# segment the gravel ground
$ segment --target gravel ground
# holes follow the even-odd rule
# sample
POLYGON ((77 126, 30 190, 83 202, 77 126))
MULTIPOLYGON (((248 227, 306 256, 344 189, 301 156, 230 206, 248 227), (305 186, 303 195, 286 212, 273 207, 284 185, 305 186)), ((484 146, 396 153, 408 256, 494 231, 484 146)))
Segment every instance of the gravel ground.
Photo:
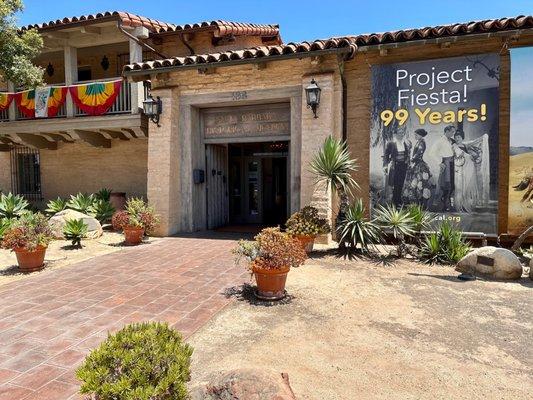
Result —
MULTIPOLYGON (((104 231, 104 235, 97 239, 82 241, 82 248, 72 248, 70 241, 62 240, 55 240, 49 244, 45 258, 45 268, 41 271, 28 274, 21 273, 18 268, 15 253, 8 250, 0 249, 0 285, 40 273, 52 269, 64 267, 84 260, 123 249, 124 234, 120 233, 104 231)), ((150 238, 147 238, 148 243, 156 239, 150 238)))
POLYGON ((202 382, 212 373, 236 368, 259 367, 287 373, 298 399, 529 399, 533 390, 533 349, 531 332, 533 328, 533 282, 525 278, 518 282, 458 281, 452 267, 428 266, 408 261, 386 264, 357 260, 348 261, 325 254, 316 254, 304 266, 290 272, 287 287, 290 296, 279 304, 269 305, 255 301, 247 289, 240 293, 237 287, 232 295, 238 300, 224 310, 189 340, 194 347, 192 385, 202 382))

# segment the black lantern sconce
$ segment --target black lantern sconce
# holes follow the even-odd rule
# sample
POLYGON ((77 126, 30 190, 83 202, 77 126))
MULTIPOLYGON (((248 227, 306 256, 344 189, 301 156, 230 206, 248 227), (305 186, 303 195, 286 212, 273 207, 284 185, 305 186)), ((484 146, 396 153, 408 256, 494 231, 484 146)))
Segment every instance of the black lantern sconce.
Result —
POLYGON ((52 64, 49 62, 48 66, 46 68, 46 72, 49 77, 52 77, 54 74, 55 70, 52 64))
POLYGON ((109 69, 110 63, 108 58, 105 54, 102 59, 100 64, 104 71, 107 71, 109 69))
POLYGON ((160 116, 162 112, 162 101, 158 95, 155 100, 150 94, 147 99, 143 101, 143 110, 145 115, 154 123, 159 127, 160 116))
POLYGON ((312 109, 314 116, 314 118, 318 118, 317 114, 317 110, 319 106, 320 102, 321 93, 321 89, 313 78, 310 83, 305 89, 307 105, 307 107, 312 109))

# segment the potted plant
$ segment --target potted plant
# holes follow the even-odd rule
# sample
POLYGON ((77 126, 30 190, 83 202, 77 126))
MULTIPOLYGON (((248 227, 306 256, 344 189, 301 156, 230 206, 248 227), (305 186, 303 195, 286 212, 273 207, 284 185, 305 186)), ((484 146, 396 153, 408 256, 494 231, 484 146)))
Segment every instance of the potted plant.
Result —
POLYGON ((330 227, 326 219, 320 218, 318 210, 314 207, 310 206, 306 206, 300 211, 293 214, 286 222, 286 231, 298 240, 302 246, 306 251, 310 251, 317 235, 322 234, 326 234, 330 232, 330 227))
POLYGON ((125 237, 125 241, 127 245, 136 245, 141 243, 145 233, 152 231, 159 224, 159 218, 155 213, 154 208, 148 204, 143 199, 137 198, 130 198, 126 203, 126 207, 125 212, 116 213, 113 219, 113 225, 123 230, 125 237))
POLYGON ((237 263, 244 257, 247 262, 247 266, 254 275, 257 285, 256 296, 261 299, 270 300, 277 300, 282 299, 285 295, 285 287, 287 275, 291 267, 298 267, 305 261, 307 257, 306 253, 297 240, 287 233, 281 232, 279 228, 265 228, 256 236, 254 241, 240 241, 236 249, 233 251, 236 256, 237 263))
POLYGON ((46 250, 48 245, 53 238, 53 233, 46 217, 42 214, 29 212, 22 215, 19 220, 14 221, 12 225, 4 232, 2 243, 3 248, 10 249, 16 253, 19 268, 24 272, 31 272, 43 269, 46 250))

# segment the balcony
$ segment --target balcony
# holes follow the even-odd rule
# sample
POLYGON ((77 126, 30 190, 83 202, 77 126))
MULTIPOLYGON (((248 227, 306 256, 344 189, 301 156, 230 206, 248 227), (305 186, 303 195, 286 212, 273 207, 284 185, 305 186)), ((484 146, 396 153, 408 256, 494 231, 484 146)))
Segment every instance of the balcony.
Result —
MULTIPOLYGON (((56 116, 48 118, 28 118, 21 113, 16 106, 14 101, 8 110, 0 111, 0 151, 5 151, 17 146, 24 146, 39 149, 57 149, 59 143, 81 142, 95 147, 110 148, 114 139, 127 140, 139 138, 148 138, 148 123, 146 118, 140 111, 138 106, 134 109, 133 105, 141 104, 136 96, 141 96, 143 101, 147 92, 138 84, 124 81, 119 94, 110 108, 106 113, 100 116, 89 116, 77 107, 68 92, 65 102, 56 116), (133 85, 137 85, 134 90, 133 85)), ((80 82, 78 83, 104 82, 112 80, 112 78, 80 82)), ((53 86, 61 86, 59 83, 53 86)))

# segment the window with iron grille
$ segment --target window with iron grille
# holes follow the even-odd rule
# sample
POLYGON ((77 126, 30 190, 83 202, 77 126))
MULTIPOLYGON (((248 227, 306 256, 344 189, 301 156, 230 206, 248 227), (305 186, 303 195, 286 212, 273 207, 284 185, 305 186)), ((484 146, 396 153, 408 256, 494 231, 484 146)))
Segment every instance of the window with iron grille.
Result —
POLYGON ((40 168, 40 158, 39 151, 33 149, 21 147, 18 147, 11 150, 12 193, 23 195, 27 200, 42 200, 40 168))

